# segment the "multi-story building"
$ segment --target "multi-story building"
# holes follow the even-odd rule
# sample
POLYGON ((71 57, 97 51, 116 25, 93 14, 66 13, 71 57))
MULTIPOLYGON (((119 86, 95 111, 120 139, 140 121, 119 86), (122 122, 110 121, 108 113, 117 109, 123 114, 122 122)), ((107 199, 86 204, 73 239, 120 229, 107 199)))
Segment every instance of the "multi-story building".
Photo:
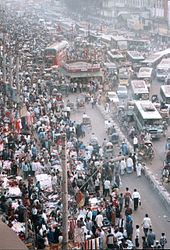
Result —
MULTIPOLYGON (((103 3, 103 9, 104 9, 103 13, 106 14, 106 13, 110 14, 112 8, 123 8, 127 10, 138 9, 149 9, 152 17, 165 17, 166 12, 167 8, 166 8, 168 0, 118 0, 120 1, 114 0, 104 0, 103 3)), ((114 11, 113 15, 115 13, 114 11)))

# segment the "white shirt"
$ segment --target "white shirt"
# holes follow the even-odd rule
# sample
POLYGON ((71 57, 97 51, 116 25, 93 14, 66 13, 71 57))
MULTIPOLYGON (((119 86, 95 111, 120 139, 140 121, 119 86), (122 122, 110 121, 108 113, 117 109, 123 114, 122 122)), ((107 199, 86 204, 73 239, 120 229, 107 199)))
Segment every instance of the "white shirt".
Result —
POLYGON ((137 198, 140 200, 141 196, 140 198, 140 195, 138 191, 134 191, 136 192, 133 192, 132 197, 132 199, 137 198))
POLYGON ((143 223, 142 224, 144 228, 148 228, 152 226, 151 221, 152 220, 148 217, 146 217, 143 219, 143 223))
POLYGON ((129 167, 133 166, 133 162, 132 158, 129 157, 127 160, 127 166, 131 166, 129 167))
POLYGON ((110 189, 110 181, 109 180, 105 180, 104 185, 105 189, 110 189))
POLYGON ((133 138, 133 143, 134 145, 138 144, 138 138, 136 137, 133 138))
POLYGON ((103 215, 102 214, 98 214, 96 217, 96 222, 98 226, 98 227, 102 227, 103 225, 102 221, 103 223, 103 215))
POLYGON ((135 236, 135 238, 139 238, 140 236, 140 229, 138 229, 140 228, 136 229, 135 236))

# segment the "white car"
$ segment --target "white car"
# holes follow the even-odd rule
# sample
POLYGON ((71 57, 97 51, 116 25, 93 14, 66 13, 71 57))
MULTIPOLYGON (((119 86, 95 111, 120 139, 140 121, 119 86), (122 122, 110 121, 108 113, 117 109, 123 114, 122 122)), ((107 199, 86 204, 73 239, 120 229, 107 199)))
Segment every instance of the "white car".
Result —
POLYGON ((128 94, 128 92, 127 87, 123 85, 119 85, 117 90, 117 94, 119 98, 127 98, 128 94))
POLYGON ((109 100, 110 101, 114 103, 119 103, 119 99, 116 93, 116 92, 111 91, 107 93, 107 96, 109 100))

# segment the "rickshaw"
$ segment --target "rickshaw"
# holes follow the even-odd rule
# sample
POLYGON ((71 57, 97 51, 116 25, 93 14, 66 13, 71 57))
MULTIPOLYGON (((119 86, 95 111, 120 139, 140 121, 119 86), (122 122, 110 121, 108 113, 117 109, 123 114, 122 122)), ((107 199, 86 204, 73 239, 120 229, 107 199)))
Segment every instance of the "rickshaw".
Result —
POLYGON ((86 126, 92 127, 90 117, 86 116, 88 117, 83 117, 82 120, 82 124, 86 126))
POLYGON ((134 107, 134 101, 130 100, 132 101, 128 101, 127 104, 127 109, 126 111, 127 119, 130 123, 131 122, 133 121, 134 107))
POLYGON ((78 110, 81 109, 85 110, 85 102, 84 98, 77 98, 76 101, 76 106, 78 110))
POLYGON ((170 165, 168 164, 167 164, 163 167, 162 174, 162 178, 161 176, 162 182, 162 184, 165 182, 169 183, 170 181, 170 165))
POLYGON ((117 144, 119 141, 119 135, 116 130, 114 126, 114 125, 110 127, 109 127, 107 131, 108 137, 109 137, 109 141, 114 144, 117 144))
POLYGON ((104 152, 104 157, 107 158, 111 158, 114 154, 114 148, 112 143, 111 142, 107 142, 109 143, 105 143, 107 144, 105 145, 103 151, 104 151, 103 154, 104 152))
POLYGON ((138 157, 143 159, 146 160, 152 160, 154 156, 154 154, 153 145, 151 141, 144 141, 144 143, 140 145, 138 153, 138 157))
POLYGON ((90 143, 93 147, 93 153, 96 154, 94 153, 99 153, 99 147, 98 140, 94 138, 93 137, 90 141, 90 143))
POLYGON ((116 131, 114 132, 110 135, 109 139, 112 144, 118 144, 119 142, 119 135, 116 131))
POLYGON ((70 108, 70 110, 74 111, 74 107, 75 109, 74 104, 74 103, 68 100, 67 103, 67 105, 66 106, 70 108))

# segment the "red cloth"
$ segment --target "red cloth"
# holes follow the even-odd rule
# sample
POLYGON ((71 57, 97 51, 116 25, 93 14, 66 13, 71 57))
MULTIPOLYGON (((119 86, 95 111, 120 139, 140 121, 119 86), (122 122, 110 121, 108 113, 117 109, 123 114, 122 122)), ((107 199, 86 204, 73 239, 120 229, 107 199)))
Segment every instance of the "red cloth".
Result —
POLYGON ((22 128, 21 119, 20 118, 16 120, 16 122, 15 126, 18 133, 20 133, 22 128))

